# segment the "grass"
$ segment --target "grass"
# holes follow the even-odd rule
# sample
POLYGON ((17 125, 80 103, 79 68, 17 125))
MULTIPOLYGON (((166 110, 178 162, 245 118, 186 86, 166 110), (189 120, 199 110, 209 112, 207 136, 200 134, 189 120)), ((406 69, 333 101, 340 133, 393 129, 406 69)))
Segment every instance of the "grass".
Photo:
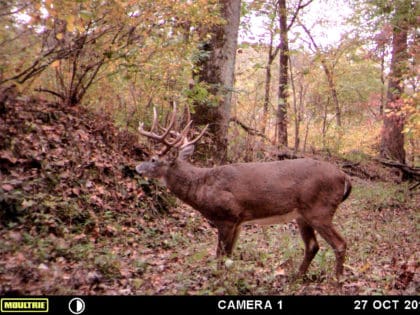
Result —
MULTIPOLYGON (((294 279, 289 276, 296 272, 303 257, 303 245, 295 223, 264 227, 253 226, 243 228, 231 261, 220 270, 215 255, 217 234, 197 212, 182 205, 172 210, 169 215, 145 219, 123 213, 116 217, 109 214, 104 215, 98 227, 100 234, 86 235, 80 232, 75 222, 66 235, 58 236, 44 228, 31 233, 16 231, 16 227, 1 229, 1 236, 4 240, 0 245, 0 279, 4 287, 9 286, 31 294, 197 294, 201 295, 220 294, 258 295, 265 294, 403 294, 405 289, 396 289, 396 283, 410 261, 417 261, 419 215, 415 207, 416 198, 410 195, 406 186, 360 181, 355 181, 352 196, 339 209, 335 218, 335 224, 348 242, 348 250, 344 276, 339 287, 333 277, 335 260, 334 253, 324 240, 318 237, 321 248, 308 271, 308 280, 294 279), (37 236, 42 232, 45 237, 37 236)), ((52 231, 59 230, 57 221, 51 219, 52 231)), ((78 209, 70 208, 76 215, 78 209)), ((63 212, 62 220, 67 220, 63 212)))

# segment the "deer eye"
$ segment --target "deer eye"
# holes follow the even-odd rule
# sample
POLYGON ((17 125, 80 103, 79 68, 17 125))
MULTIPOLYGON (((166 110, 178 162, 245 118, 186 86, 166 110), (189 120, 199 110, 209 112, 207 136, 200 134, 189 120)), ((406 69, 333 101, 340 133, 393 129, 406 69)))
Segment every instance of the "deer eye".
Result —
POLYGON ((151 161, 152 163, 156 163, 157 162, 157 158, 153 157, 152 156, 151 161))

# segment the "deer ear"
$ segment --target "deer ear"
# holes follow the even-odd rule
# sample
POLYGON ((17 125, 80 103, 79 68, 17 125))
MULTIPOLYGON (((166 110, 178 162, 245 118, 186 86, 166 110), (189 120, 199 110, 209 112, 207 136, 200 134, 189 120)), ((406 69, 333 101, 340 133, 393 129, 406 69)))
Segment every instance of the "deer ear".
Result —
POLYGON ((178 158, 182 160, 187 160, 191 157, 194 152, 194 148, 195 148, 193 144, 190 144, 180 150, 178 158))

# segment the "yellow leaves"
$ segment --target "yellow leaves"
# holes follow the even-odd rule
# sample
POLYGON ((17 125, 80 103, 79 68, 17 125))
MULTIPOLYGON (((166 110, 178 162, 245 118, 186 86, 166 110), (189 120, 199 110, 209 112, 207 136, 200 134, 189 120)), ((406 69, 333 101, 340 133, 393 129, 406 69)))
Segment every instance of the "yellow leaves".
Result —
POLYGON ((405 133, 406 134, 411 132, 411 128, 409 127, 405 127, 402 132, 403 133, 405 133))
POLYGON ((419 93, 414 94, 405 98, 403 104, 401 108, 401 112, 403 113, 406 118, 405 124, 404 128, 402 132, 406 134, 417 138, 420 134, 420 110, 419 93))
POLYGON ((364 264, 359 270, 360 273, 364 273, 365 272, 371 268, 371 264, 368 262, 364 264))
POLYGON ((70 15, 66 17, 66 28, 68 32, 73 32, 75 29, 75 17, 74 15, 70 15))
POLYGON ((389 118, 399 119, 404 125, 402 132, 408 136, 414 138, 418 137, 420 134, 420 107, 419 96, 417 92, 412 95, 405 95, 400 99, 394 102, 390 102, 387 104, 388 108, 384 109, 385 115, 389 118))
POLYGON ((53 68, 58 68, 60 65, 60 60, 54 60, 56 61, 52 62, 50 66, 53 68))
POLYGON ((63 33, 58 33, 57 35, 56 33, 56 38, 59 40, 63 39, 64 36, 63 33))
MULTIPOLYGON (((85 23, 86 21, 90 21, 92 17, 92 13, 86 10, 82 10, 76 14, 71 14, 61 17, 66 23, 66 31, 70 33, 77 31, 80 33, 84 33, 85 31, 85 23)), ((59 40, 63 38, 63 34, 59 32, 56 36, 59 40)))
POLYGON ((77 27, 76 28, 80 33, 84 33, 85 31, 85 27, 83 25, 79 24, 75 26, 77 27))

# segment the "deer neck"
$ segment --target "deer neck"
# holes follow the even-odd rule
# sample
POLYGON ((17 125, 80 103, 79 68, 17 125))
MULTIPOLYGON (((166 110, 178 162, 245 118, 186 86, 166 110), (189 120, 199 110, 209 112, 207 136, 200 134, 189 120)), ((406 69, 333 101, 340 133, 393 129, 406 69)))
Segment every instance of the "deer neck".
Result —
POLYGON ((196 204, 197 198, 197 190, 200 186, 200 183, 206 172, 206 169, 193 166, 193 165, 185 161, 180 160, 176 160, 171 167, 169 167, 164 177, 166 184, 170 191, 183 201, 193 206, 196 204))

